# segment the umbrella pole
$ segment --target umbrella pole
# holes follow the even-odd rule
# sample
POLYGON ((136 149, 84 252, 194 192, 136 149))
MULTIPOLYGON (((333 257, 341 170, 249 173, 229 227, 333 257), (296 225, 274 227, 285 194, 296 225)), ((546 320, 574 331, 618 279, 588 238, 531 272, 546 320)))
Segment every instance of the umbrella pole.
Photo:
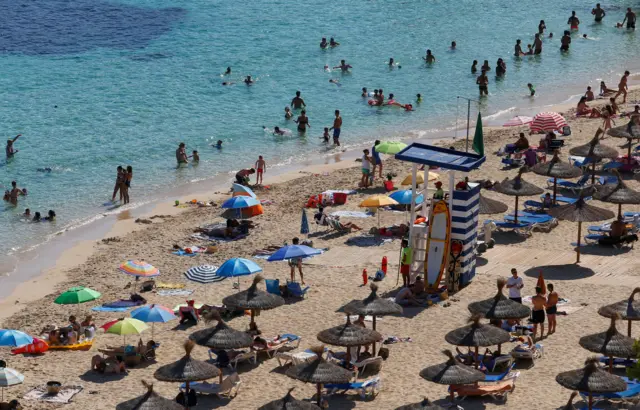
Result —
POLYGON ((222 384, 223 380, 223 370, 220 368, 218 368, 220 372, 219 377, 219 384, 222 384))
POLYGON ((581 223, 583 222, 578 222, 578 229, 577 248, 577 258, 576 263, 579 263, 580 261, 580 255, 581 237, 581 223))
POLYGON ((589 392, 588 409, 591 410, 592 410, 593 406, 593 398, 591 392, 589 392))
POLYGON ((187 410, 189 409, 188 405, 188 401, 189 385, 189 381, 187 381, 186 384, 185 396, 184 398, 185 402, 184 406, 187 410))
POLYGON ((152 322, 152 341, 154 338, 154 322, 152 322))
POLYGON ((516 196, 515 203, 515 222, 517 225, 518 221, 518 202, 519 198, 520 197, 516 196))
POLYGON ((557 179, 558 178, 554 177, 553 198, 553 204, 556 205, 557 189, 557 179))
POLYGON ((592 165, 592 185, 595 184, 595 160, 594 158, 592 165))
POLYGON ((502 355, 501 354, 501 344, 498 344, 498 356, 502 355))
POLYGON ((631 150, 632 142, 630 138, 628 141, 628 149, 627 164, 630 164, 631 162, 631 150))
POLYGON ((252 309, 250 310, 251 314, 251 318, 250 325, 254 325, 255 324, 254 319, 255 312, 254 309, 252 309))
POLYGON ((317 385, 318 404, 319 407, 323 406, 322 405, 322 399, 321 395, 322 391, 322 385, 323 384, 319 383, 317 385))
POLYGON ((479 362, 478 364, 479 356, 478 358, 479 352, 479 347, 477 346, 475 346, 475 351, 474 364, 476 369, 478 369, 478 368, 479 362))
POLYGON ((453 388, 452 390, 450 385, 449 389, 450 391, 450 399, 451 403, 454 403, 455 399, 453 388))
MULTIPOLYGON (((375 358, 376 354, 376 343, 374 340, 372 347, 372 354, 375 358)), ((373 326, 372 324, 373 330, 376 330, 376 315, 373 315, 373 326)))
POLYGON ((377 211, 378 224, 377 224, 378 226, 378 230, 380 227, 380 208, 378 208, 377 211))
POLYGON ((620 220, 621 216, 621 205, 623 204, 618 204, 618 217, 620 220))
POLYGON ((612 373, 613 371, 613 356, 610 356, 609 365, 609 373, 612 373))
POLYGON ((628 336, 631 337, 631 320, 628 320, 628 336))

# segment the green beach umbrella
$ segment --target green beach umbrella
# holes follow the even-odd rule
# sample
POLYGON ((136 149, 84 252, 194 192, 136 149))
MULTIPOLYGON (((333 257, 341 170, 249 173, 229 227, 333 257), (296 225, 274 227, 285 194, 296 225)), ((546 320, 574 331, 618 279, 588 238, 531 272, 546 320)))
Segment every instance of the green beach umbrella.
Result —
POLYGON ((81 287, 73 287, 61 294, 55 299, 54 303, 63 305, 72 304, 78 304, 88 302, 99 298, 102 295, 98 292, 89 288, 81 287))
POLYGON ((124 345, 126 346, 126 335, 140 335, 144 330, 148 329, 148 325, 140 320, 133 318, 121 318, 107 323, 100 327, 105 330, 105 333, 109 333, 123 336, 124 345))
POLYGON ((483 133, 482 120, 480 112, 478 112, 478 116, 475 133, 472 146, 473 150, 479 155, 484 156, 484 148, 483 133))
POLYGON ((400 142, 385 141, 376 146, 375 147, 376 152, 385 154, 394 155, 398 153, 402 150, 407 147, 407 144, 400 142))

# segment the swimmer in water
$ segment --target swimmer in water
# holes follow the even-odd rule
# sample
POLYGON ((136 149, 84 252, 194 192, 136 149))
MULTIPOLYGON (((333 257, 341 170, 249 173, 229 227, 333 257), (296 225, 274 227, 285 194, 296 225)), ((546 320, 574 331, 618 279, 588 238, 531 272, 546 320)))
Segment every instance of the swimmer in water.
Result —
POLYGON ((580 22, 576 15, 576 12, 572 10, 572 14, 569 18, 567 22, 568 25, 569 23, 571 31, 572 30, 578 30, 580 22))
POLYGON ((199 162, 199 157, 198 152, 197 150, 193 150, 191 155, 190 158, 192 158, 192 162, 199 162))
POLYGON ((336 47, 340 45, 340 43, 336 42, 333 37, 331 38, 330 39, 330 46, 332 47, 336 47))
POLYGON ((422 98, 421 94, 417 94, 416 97, 416 101, 417 103, 421 103, 422 102, 422 98))
POLYGON ((40 222, 41 220, 41 216, 40 212, 35 212, 34 219, 33 217, 33 222, 40 222))
POLYGON ((43 168, 37 168, 37 172, 43 172, 47 173, 52 172, 52 169, 50 167, 47 167, 43 168))
POLYGON ((452 41, 451 44, 450 49, 452 50, 456 50, 457 45, 455 41, 452 41))
POLYGON ((422 58, 429 64, 434 63, 436 60, 435 55, 434 57, 430 49, 427 49, 426 52, 426 56, 422 58))
POLYGON ((230 82, 224 81, 226 82, 222 82, 223 87, 224 86, 227 86, 235 84, 235 82, 229 81, 230 82))
POLYGON ((222 147, 223 142, 222 140, 218 140, 215 146, 217 149, 221 149, 222 147))
POLYGON ((361 97, 368 97, 368 92, 366 87, 364 87, 363 86, 362 91, 361 97))
POLYGON ((285 135, 285 131, 280 129, 278 126, 275 126, 273 130, 273 134, 280 135, 285 135))
POLYGON ((329 82, 338 85, 336 86, 341 86, 341 85, 338 79, 329 79, 329 82))
POLYGON ((31 216, 31 212, 29 208, 27 208, 23 214, 24 217, 30 218, 31 216))
POLYGON ((530 83, 528 83, 527 86, 530 92, 530 96, 532 97, 535 96, 535 90, 534 86, 530 83))
POLYGON ((51 210, 48 211, 48 216, 43 219, 51 222, 55 220, 56 216, 56 215, 55 211, 51 210))
POLYGON ((326 38, 323 37, 321 40, 320 47, 321 48, 323 49, 327 48, 328 44, 326 38))
POLYGON ((600 3, 596 3, 596 8, 592 9, 591 14, 595 16, 595 22, 602 22, 602 20, 606 15, 605 11, 602 9, 600 3))
POLYGON ((293 112, 292 114, 291 110, 289 106, 286 106, 284 110, 285 112, 285 119, 290 120, 293 116, 293 112))
POLYGON ((329 128, 325 126, 324 131, 322 138, 324 143, 328 143, 329 141, 329 136, 330 138, 329 132, 329 128))
POLYGON ((250 85, 254 83, 254 80, 253 80, 251 75, 247 75, 245 79, 244 78, 244 83, 248 85, 250 85))
POLYGON ((226 71, 225 71, 224 75, 230 75, 232 71, 231 68, 232 67, 227 67, 226 71))
POLYGON ((391 68, 392 67, 395 65, 394 60, 393 58, 390 58, 388 64, 391 68))
POLYGON ((587 34, 583 34, 582 38, 583 36, 583 39, 588 39, 588 38, 587 34))
POLYGON ((301 97, 301 93, 300 91, 296 91, 295 96, 292 100, 290 104, 294 109, 299 109, 303 107, 307 108, 306 107, 306 104, 302 98, 301 97))
POLYGON ((473 62, 471 68, 471 72, 473 73, 477 72, 477 66, 478 62, 477 60, 473 60, 473 62))
POLYGON ((345 60, 341 60, 341 62, 339 66, 332 67, 335 69, 340 69, 344 72, 345 71, 347 71, 352 68, 352 66, 348 64, 347 64, 345 60))
POLYGON ((553 38, 553 33, 551 32, 550 31, 549 38, 553 38))
POLYGON ((7 142, 5 152, 6 150, 6 158, 8 159, 13 158, 14 154, 18 152, 18 150, 15 150, 13 145, 16 140, 22 135, 18 134, 17 136, 12 139, 8 139, 7 142))
POLYGON ((329 72, 331 71, 330 67, 327 65, 324 66, 324 71, 329 72))
POLYGON ((516 40, 516 44, 514 48, 514 56, 519 57, 525 55, 525 54, 522 49, 521 45, 521 41, 522 40, 518 39, 516 40))

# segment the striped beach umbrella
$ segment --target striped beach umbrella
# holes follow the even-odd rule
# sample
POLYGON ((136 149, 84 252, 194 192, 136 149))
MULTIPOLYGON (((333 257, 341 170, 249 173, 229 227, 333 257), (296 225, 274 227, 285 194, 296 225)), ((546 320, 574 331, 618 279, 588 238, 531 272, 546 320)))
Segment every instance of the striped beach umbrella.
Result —
POLYGON ((566 121, 563 116, 557 113, 553 112, 543 112, 536 115, 531 122, 530 127, 532 132, 561 130, 567 125, 566 121))
POLYGON ((143 261, 135 260, 128 260, 120 265, 119 270, 124 273, 132 276, 149 278, 150 277, 160 276, 159 270, 150 264, 143 261))
POLYGON ((0 329, 0 346, 5 346, 16 347, 25 345, 33 343, 33 338, 27 334, 23 332, 16 330, 4 329, 0 329))
POLYGON ((218 269, 218 266, 206 265, 200 265, 202 266, 193 267, 187 270, 185 273, 186 278, 192 281, 199 283, 205 284, 222 281, 226 278, 223 276, 218 276, 216 273, 218 269))
POLYGON ((24 380, 24 375, 15 370, 10 368, 2 367, 0 370, 0 387, 2 387, 2 396, 1 400, 4 401, 4 397, 3 396, 5 387, 22 384, 24 380))
POLYGON ((302 212, 302 216, 301 223, 300 234, 308 234, 309 232, 309 226, 307 217, 305 209, 303 207, 302 212))
POLYGON ((529 124, 533 121, 533 117, 523 116, 515 116, 502 125, 505 127, 508 127, 521 126, 529 124))

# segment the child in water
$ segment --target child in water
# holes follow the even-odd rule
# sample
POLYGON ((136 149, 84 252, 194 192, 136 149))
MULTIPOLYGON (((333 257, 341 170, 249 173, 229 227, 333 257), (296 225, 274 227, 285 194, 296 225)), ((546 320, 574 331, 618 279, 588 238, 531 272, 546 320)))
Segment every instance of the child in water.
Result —
POLYGON ((535 90, 534 86, 530 83, 528 83, 527 86, 530 92, 530 96, 532 97, 535 96, 535 90))
POLYGON ((416 96, 416 101, 417 103, 421 103, 422 102, 422 98, 421 94, 418 93, 416 96))
POLYGON ((290 119, 294 116, 293 115, 289 106, 286 106, 284 110, 285 112, 285 119, 289 120, 290 119))
POLYGON ((326 127, 324 129, 323 138, 322 136, 324 144, 329 142, 330 135, 329 137, 329 129, 330 128, 326 127))
POLYGON ((363 86, 362 91, 361 97, 366 98, 364 97, 368 97, 368 92, 366 87, 364 87, 363 86))
POLYGON ((218 140, 215 146, 217 149, 221 149, 222 147, 223 140, 222 142, 222 140, 218 140))
POLYGON ((192 161, 193 162, 199 162, 199 158, 198 151, 196 150, 194 150, 191 157, 193 158, 192 161))

